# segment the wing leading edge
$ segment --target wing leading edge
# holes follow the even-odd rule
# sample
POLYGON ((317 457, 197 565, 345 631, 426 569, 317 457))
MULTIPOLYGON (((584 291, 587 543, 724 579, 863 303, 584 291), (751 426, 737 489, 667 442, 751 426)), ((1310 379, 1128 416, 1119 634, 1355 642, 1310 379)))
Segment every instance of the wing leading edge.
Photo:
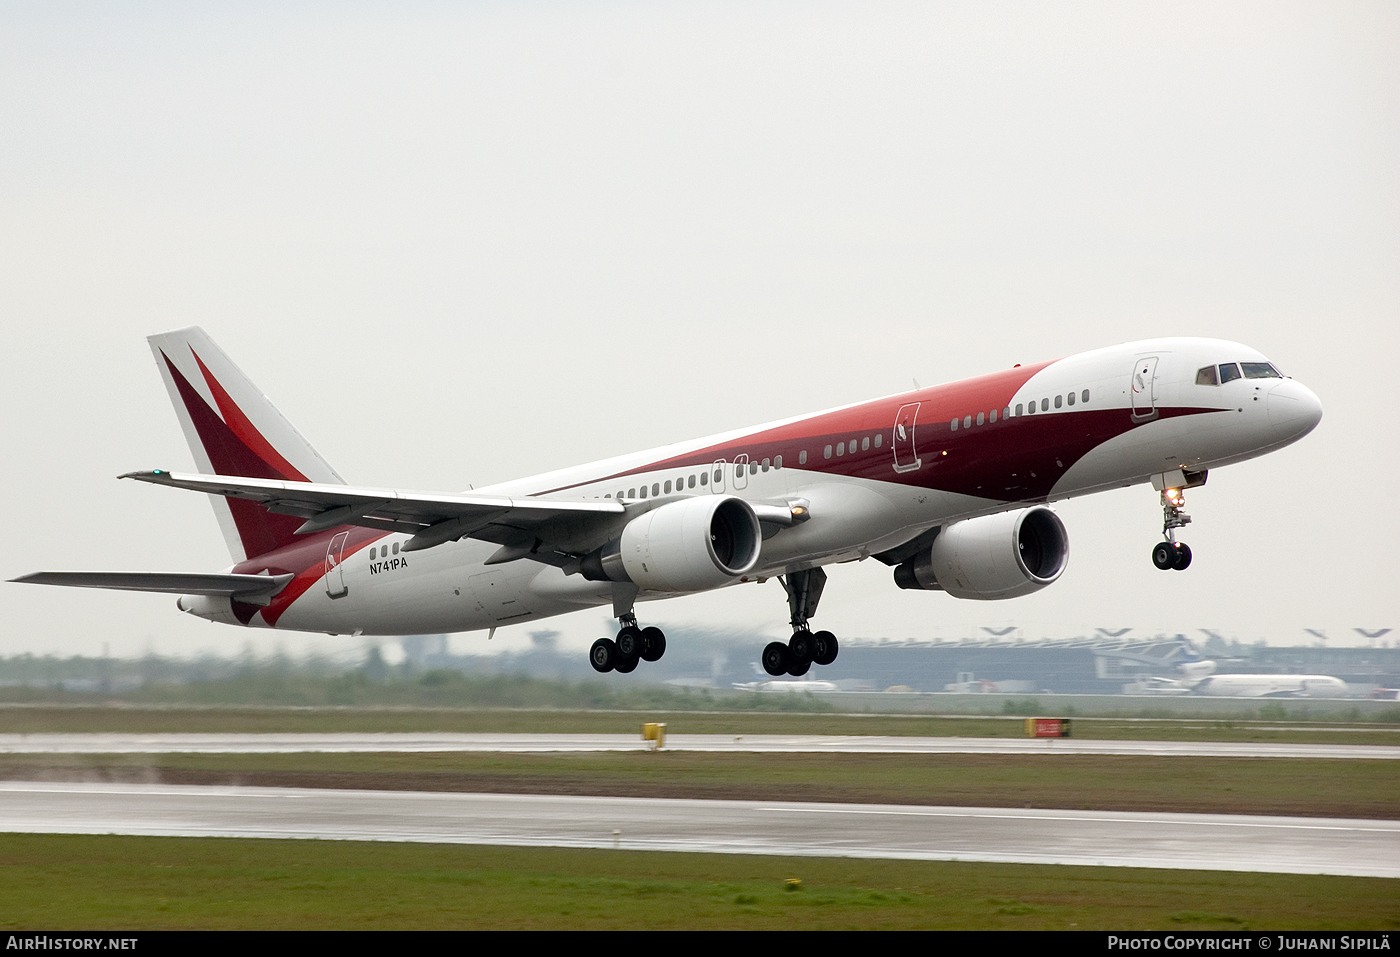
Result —
POLYGON ((308 534, 347 524, 413 535, 403 548, 411 552, 465 537, 501 544, 508 547, 518 545, 522 538, 556 523, 621 515, 626 509, 615 500, 564 501, 480 495, 445 495, 389 489, 356 488, 351 486, 154 470, 123 474, 123 478, 257 502, 270 512, 305 518, 295 534, 308 534))

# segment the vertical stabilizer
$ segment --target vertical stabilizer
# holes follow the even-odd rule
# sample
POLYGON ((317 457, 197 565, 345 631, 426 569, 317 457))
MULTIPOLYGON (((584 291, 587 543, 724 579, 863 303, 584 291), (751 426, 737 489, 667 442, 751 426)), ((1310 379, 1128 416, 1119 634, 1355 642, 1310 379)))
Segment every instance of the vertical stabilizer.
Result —
MULTIPOLYGON (((340 484, 344 481, 201 328, 188 327, 147 338, 199 472, 209 474, 340 484)), ((294 541, 294 531, 304 519, 273 514, 253 502, 209 496, 235 562, 254 557, 294 541)))

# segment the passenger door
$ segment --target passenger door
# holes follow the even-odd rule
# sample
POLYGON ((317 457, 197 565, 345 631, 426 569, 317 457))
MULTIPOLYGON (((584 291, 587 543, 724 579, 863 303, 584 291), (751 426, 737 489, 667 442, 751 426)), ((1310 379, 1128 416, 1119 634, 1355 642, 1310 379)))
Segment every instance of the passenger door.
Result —
POLYGON ((898 410, 893 429, 892 447, 894 458, 894 470, 901 473, 920 469, 921 461, 917 455, 914 432, 918 413, 921 403, 916 402, 904 405, 898 410))
POLYGON ((1133 369, 1131 381, 1131 414, 1133 423, 1142 423, 1155 419, 1158 414, 1155 404, 1155 382, 1158 357, 1138 357, 1133 369))

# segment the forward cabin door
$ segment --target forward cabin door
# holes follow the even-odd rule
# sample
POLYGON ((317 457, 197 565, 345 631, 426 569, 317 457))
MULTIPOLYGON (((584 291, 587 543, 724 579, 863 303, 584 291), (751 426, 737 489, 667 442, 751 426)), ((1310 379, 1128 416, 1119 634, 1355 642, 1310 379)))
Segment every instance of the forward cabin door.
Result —
POLYGON ((1150 421, 1158 417, 1155 402, 1155 382, 1158 357, 1138 357, 1133 369, 1131 381, 1131 412, 1133 422, 1138 423, 1150 421))
POLYGON ((921 403, 916 402, 904 405, 898 410, 893 429, 892 447, 894 458, 894 470, 901 473, 916 470, 921 467, 921 461, 917 456, 914 433, 917 416, 921 403))

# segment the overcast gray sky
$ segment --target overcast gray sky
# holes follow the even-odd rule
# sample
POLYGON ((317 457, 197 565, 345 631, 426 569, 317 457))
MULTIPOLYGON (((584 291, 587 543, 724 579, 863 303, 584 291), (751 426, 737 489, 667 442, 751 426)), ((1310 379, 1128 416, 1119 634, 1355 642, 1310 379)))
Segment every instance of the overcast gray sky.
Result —
MULTIPOLYGON (((1073 553, 1063 579, 1032 597, 991 604, 898 590, 878 563, 834 567, 817 623, 843 636, 955 637, 985 625, 1018 625, 1027 638, 1132 626, 1149 633, 1215 628, 1238 640, 1294 643, 1311 627, 1350 642, 1352 627, 1395 627, 1400 563, 1393 479, 1400 471, 1390 378, 1400 335, 1400 8, 1391 3, 1009 4, 961 3, 0 3, 0 296, 5 500, 3 578, 41 569, 220 570, 229 559, 203 497, 114 479, 123 470, 192 465, 143 338, 174 326, 202 324, 350 482, 452 491, 651 446, 1151 335, 1208 335, 1248 342, 1320 394, 1326 414, 1317 432, 1283 452, 1221 471, 1188 497, 1195 562, 1188 574, 1157 573, 1148 557, 1161 525, 1156 494, 1144 486, 1062 504, 1073 553)), ((171 598, 0 584, 0 653, 237 653, 251 634, 179 615, 171 598)), ((647 621, 751 628, 757 645, 787 632, 784 595, 776 581, 643 607, 647 621)), ((581 646, 604 631, 601 610, 498 633, 502 646, 534 627, 558 627, 581 646)), ((288 634, 257 644, 296 652, 348 643, 288 634)))

